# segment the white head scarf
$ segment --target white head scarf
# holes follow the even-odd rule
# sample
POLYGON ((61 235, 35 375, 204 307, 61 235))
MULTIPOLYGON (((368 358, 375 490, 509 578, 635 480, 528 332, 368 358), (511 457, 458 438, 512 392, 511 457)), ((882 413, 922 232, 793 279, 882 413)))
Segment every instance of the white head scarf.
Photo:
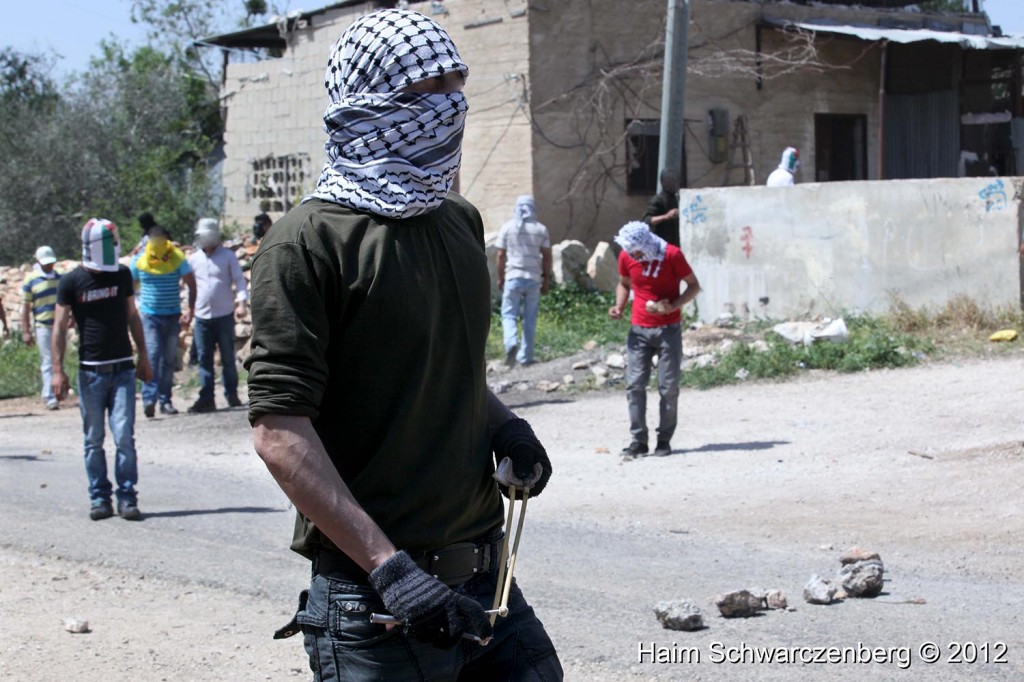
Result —
POLYGON ((119 264, 120 247, 117 227, 110 220, 94 218, 88 221, 83 228, 81 235, 83 246, 82 264, 87 268, 93 270, 113 272, 118 270, 119 264))
POLYGON ((533 197, 529 195, 522 195, 517 198, 515 207, 513 213, 513 218, 517 227, 521 227, 525 221, 536 221, 535 202, 533 197))
POLYGON ((796 172, 800 165, 798 149, 792 147, 788 147, 782 152, 780 163, 778 167, 792 174, 796 172))
POLYGON ((434 21, 415 11, 390 9, 372 13, 358 19, 342 35, 332 50, 324 80, 331 102, 324 113, 325 129, 329 136, 325 145, 328 161, 311 196, 386 217, 405 218, 429 212, 441 204, 447 196, 460 165, 462 136, 468 106, 462 93, 440 94, 402 93, 398 91, 414 83, 455 71, 469 73, 449 35, 434 21))
POLYGON ((662 263, 667 254, 667 241, 654 234, 646 223, 641 221, 632 221, 624 225, 614 239, 617 244, 632 257, 638 252, 643 256, 637 260, 646 264, 642 275, 652 277, 657 277, 662 263))

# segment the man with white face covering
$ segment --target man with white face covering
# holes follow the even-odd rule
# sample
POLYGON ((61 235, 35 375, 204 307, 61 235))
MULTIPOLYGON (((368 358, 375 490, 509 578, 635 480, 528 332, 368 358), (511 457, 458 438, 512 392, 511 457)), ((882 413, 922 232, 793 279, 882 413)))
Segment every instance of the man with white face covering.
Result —
POLYGON ((766 186, 773 187, 778 187, 791 186, 795 185, 795 176, 800 167, 800 163, 798 150, 793 147, 787 147, 782 153, 779 166, 769 175, 766 182, 766 186))
POLYGON ((58 287, 52 345, 54 395, 61 401, 68 395, 69 381, 64 369, 67 332, 73 315, 80 336, 78 384, 79 406, 83 422, 85 461, 90 499, 90 518, 97 521, 113 516, 112 493, 116 494, 118 515, 127 520, 140 520, 136 486, 138 478, 134 437, 136 380, 149 381, 151 374, 141 320, 135 305, 132 277, 128 267, 119 264, 120 240, 116 226, 106 219, 90 219, 82 230, 83 253, 82 264, 61 278, 58 287), (108 415, 115 448, 115 480, 118 488, 113 489, 108 478, 104 449, 105 425, 108 415), (135 343, 139 363, 133 363, 129 331, 135 343))
POLYGON ((503 225, 495 242, 496 252, 497 283, 502 292, 502 322, 506 365, 510 367, 517 361, 525 366, 534 362, 533 348, 540 297, 549 290, 552 256, 549 235, 546 226, 536 220, 534 197, 525 194, 517 198, 512 220, 503 225), (522 333, 520 338, 517 328, 518 319, 522 319, 522 333))
POLYGON ((645 222, 636 221, 625 224, 614 239, 622 248, 618 260, 620 279, 616 289, 616 301, 609 311, 611 319, 621 319, 631 289, 634 295, 630 330, 627 337, 627 393, 632 441, 620 454, 629 460, 644 456, 649 452, 646 418, 646 393, 651 373, 654 355, 658 354, 658 386, 660 398, 655 456, 671 455, 671 440, 677 424, 680 364, 682 356, 681 308, 696 297, 700 290, 700 285, 681 250, 653 233, 645 222), (680 293, 681 283, 687 287, 680 293))
POLYGON ((224 397, 229 407, 240 407, 241 402, 237 394, 238 374, 235 362, 235 319, 244 317, 248 298, 247 282, 238 259, 234 252, 222 246, 221 234, 216 218, 202 218, 197 223, 195 238, 197 249, 188 256, 188 262, 194 274, 196 285, 196 302, 194 322, 194 336, 198 357, 200 384, 200 392, 197 400, 188 410, 191 414, 216 411, 215 396, 214 352, 219 349, 222 365, 224 397))
POLYGON ((256 450, 299 512, 291 548, 312 560, 312 583, 301 596, 296 619, 277 633, 283 638, 302 630, 315 680, 559 680, 563 675, 553 645, 519 589, 513 586, 508 615, 492 626, 484 612, 495 596, 503 516, 500 484, 529 485, 533 497, 542 492, 552 471, 549 458, 528 424, 511 413, 486 389, 484 351, 490 319, 490 286, 479 211, 449 190, 459 167, 466 100, 461 91, 468 70, 446 32, 430 18, 408 10, 383 10, 360 18, 346 30, 332 50, 325 79, 330 101, 325 114, 327 163, 313 194, 279 220, 263 240, 251 270, 253 333, 249 370, 249 413, 256 450), (369 622, 370 613, 389 613, 403 624, 394 628, 369 622), (509 460, 513 474, 495 484, 495 461, 509 460), (462 639, 464 634, 480 637, 481 646, 462 639))

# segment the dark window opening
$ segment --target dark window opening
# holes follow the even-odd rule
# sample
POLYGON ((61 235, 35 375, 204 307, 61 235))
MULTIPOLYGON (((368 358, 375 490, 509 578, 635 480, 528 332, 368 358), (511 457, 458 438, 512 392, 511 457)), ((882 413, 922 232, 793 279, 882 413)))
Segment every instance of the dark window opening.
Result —
MULTIPOLYGON (((652 195, 660 192, 658 163, 660 136, 660 119, 632 119, 626 121, 626 161, 627 167, 626 186, 628 195, 652 195)), ((685 137, 681 157, 680 187, 687 187, 685 137)))
POLYGON ((280 156, 269 156, 251 161, 252 170, 247 189, 248 198, 259 202, 262 207, 266 201, 269 211, 284 212, 301 202, 303 196, 316 180, 312 173, 310 157, 305 153, 280 156))
POLYGON ((867 144, 866 139, 867 119, 866 115, 856 114, 815 114, 815 180, 819 182, 862 180, 867 180, 867 144))
POLYGON ((969 50, 963 53, 963 78, 960 89, 961 176, 1013 175, 1019 171, 1016 157, 1024 143, 1013 138, 1013 131, 1022 127, 1018 122, 1024 114, 1024 96, 1022 92, 1022 69, 1024 65, 1024 55, 1021 51, 969 50))

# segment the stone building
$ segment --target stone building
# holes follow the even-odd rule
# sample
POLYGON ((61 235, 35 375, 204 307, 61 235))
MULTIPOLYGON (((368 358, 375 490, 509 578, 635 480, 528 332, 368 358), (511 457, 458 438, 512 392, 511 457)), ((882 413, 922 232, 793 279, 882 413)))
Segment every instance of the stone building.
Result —
MULTIPOLYGON (((1022 132, 1022 39, 997 37, 984 14, 928 14, 899 7, 903 0, 861 0, 859 5, 732 0, 692 0, 690 17, 684 151, 684 188, 763 183, 787 145, 801 149, 801 182, 1016 174, 1024 168, 1015 156, 1013 129, 1022 132)), ((401 4, 432 16, 451 33, 471 71, 465 91, 470 104, 458 190, 481 208, 488 230, 496 230, 509 216, 517 194, 532 193, 554 240, 577 239, 591 247, 609 238, 624 221, 639 218, 656 185, 666 0, 434 0, 401 4)), ((225 219, 247 226, 263 204, 275 218, 312 189, 323 163, 323 69, 332 44, 355 16, 395 2, 349 1, 286 17, 273 24, 211 38, 203 44, 223 48, 226 65, 222 95, 226 114, 225 219)))

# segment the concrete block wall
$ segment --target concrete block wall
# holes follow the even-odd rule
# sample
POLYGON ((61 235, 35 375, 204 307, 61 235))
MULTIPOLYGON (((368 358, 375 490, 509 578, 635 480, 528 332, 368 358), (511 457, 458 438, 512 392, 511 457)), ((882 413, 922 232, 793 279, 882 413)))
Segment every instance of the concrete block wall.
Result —
POLYGON ((625 221, 642 217, 649 196, 628 196, 625 191, 625 149, 622 136, 627 118, 660 118, 660 75, 646 87, 631 78, 632 94, 626 99, 614 88, 603 92, 594 87, 604 67, 629 63, 644 56, 661 55, 661 49, 651 45, 663 39, 665 8, 664 0, 634 0, 628 4, 609 0, 565 0, 531 8, 531 108, 536 127, 533 137, 533 157, 538 215, 550 230, 553 243, 566 239, 578 239, 592 249, 601 240, 607 241, 625 221), (614 110, 603 118, 608 130, 599 130, 603 109, 610 107, 614 110))
POLYGON ((854 310, 881 313, 889 309, 891 295, 897 295, 913 307, 939 307, 959 293, 992 307, 1020 305, 1021 283, 1017 246, 1024 221, 1024 177, 813 183, 784 188, 751 187, 691 189, 680 194, 687 218, 681 226, 683 249, 703 288, 697 300, 701 319, 711 321, 723 313, 779 319, 823 315, 833 316, 854 310))
MULTIPOLYGON (((488 230, 496 230, 509 218, 517 195, 532 192, 529 121, 521 106, 528 88, 527 14, 524 2, 497 0, 448 0, 445 4, 448 14, 432 15, 429 2, 412 2, 410 8, 433 17, 450 33, 471 73, 464 92, 470 104, 458 190, 480 207, 488 230)), ((225 219, 247 228, 259 210, 259 199, 252 197, 253 161, 269 156, 304 155, 309 159, 305 193, 311 191, 326 159, 323 148, 322 114, 328 102, 322 78, 332 45, 354 18, 373 9, 372 2, 314 16, 309 26, 288 35, 289 47, 283 57, 254 63, 229 64, 224 95, 229 110, 225 135, 227 158, 224 165, 225 219)), ((271 212, 272 218, 280 217, 281 212, 271 212)))
MULTIPOLYGON (((252 197, 253 161, 270 156, 304 156, 309 159, 301 194, 308 193, 313 187, 325 160, 323 149, 322 115, 328 101, 323 85, 323 76, 331 46, 344 29, 355 17, 371 8, 371 3, 354 7, 337 10, 312 17, 311 24, 288 35, 289 46, 284 56, 253 63, 231 63, 228 67, 223 97, 228 109, 225 133, 226 155, 222 179, 225 190, 224 218, 227 223, 237 222, 246 230, 260 209, 260 199, 252 197)), ((277 219, 282 213, 272 211, 271 216, 277 219)))
MULTIPOLYGON (((603 70, 627 63, 645 54, 660 57, 664 35, 664 0, 635 0, 629 3, 628 21, 623 21, 623 3, 618 0, 566 0, 531 9, 532 108, 540 132, 534 134, 534 162, 539 212, 548 215, 553 239, 577 238, 591 246, 610 237, 625 221, 642 217, 648 197, 626 195, 626 153, 623 141, 625 122, 631 118, 660 119, 661 92, 659 64, 654 84, 637 71, 627 79, 628 89, 611 89, 601 96, 615 109, 604 137, 594 138, 593 117, 588 117, 579 97, 603 70), (588 146, 580 147, 581 130, 588 146)), ((730 131, 738 115, 745 114, 757 184, 763 184, 787 145, 801 149, 802 181, 814 181, 814 114, 859 114, 867 117, 867 178, 878 177, 878 91, 881 50, 867 42, 819 34, 815 43, 819 59, 832 67, 821 70, 807 68, 763 82, 759 90, 753 73, 729 76, 702 74, 698 62, 717 53, 743 51, 752 56, 756 47, 756 25, 764 16, 797 20, 828 18, 841 23, 870 21, 879 15, 876 10, 830 5, 694 0, 691 4, 689 65, 685 106, 688 185, 692 188, 723 185, 725 165, 711 163, 706 152, 709 145, 707 116, 710 109, 723 108, 729 111, 730 131)), ((762 32, 762 53, 780 52, 789 45, 780 31, 765 28, 762 32)), ((742 183, 743 173, 738 168, 730 175, 730 184, 742 183)))
MULTIPOLYGON (((496 231, 511 217, 517 195, 534 193, 530 123, 526 109, 531 86, 529 70, 530 56, 528 40, 531 17, 524 0, 447 0, 443 3, 449 14, 433 16, 450 34, 470 72, 464 91, 469 105, 457 191, 473 202, 482 213, 486 231, 496 231)), ((430 3, 410 3, 410 8, 430 15, 430 3)))

